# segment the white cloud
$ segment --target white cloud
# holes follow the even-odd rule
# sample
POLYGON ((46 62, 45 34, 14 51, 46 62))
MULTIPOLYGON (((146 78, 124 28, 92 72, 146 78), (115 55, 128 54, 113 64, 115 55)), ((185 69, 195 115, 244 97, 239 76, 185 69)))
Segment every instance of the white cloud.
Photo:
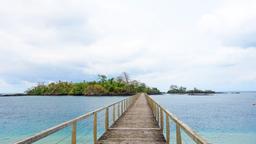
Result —
POLYGON ((250 0, 242 0, 244 1, 238 0, 240 1, 229 1, 225 3, 219 8, 210 13, 206 14, 203 15, 202 18, 200 22, 200 26, 204 32, 216 38, 216 39, 220 39, 224 45, 231 46, 235 46, 247 48, 248 47, 256 47, 256 41, 254 38, 256 35, 256 10, 255 12, 256 6, 256 1, 250 0))
POLYGON ((192 1, 144 1, 120 1, 114 0, 106 1, 102 0, 88 1, 75 0, 71 1, 65 0, 25 1, 11 0, 9 1, 0 1, 0 75, 1 83, 0 92, 8 88, 10 92, 25 89, 30 86, 21 82, 35 83, 41 81, 71 80, 76 81, 91 78, 93 74, 104 73, 111 75, 116 75, 124 71, 131 73, 131 77, 145 82, 152 86, 156 86, 164 90, 168 88, 170 84, 177 84, 191 87, 195 86, 207 89, 227 90, 232 89, 255 89, 255 57, 256 51, 252 35, 256 32, 255 22, 256 14, 255 1, 227 1, 202 2, 198 0, 192 1), (249 49, 242 49, 249 46, 249 49))

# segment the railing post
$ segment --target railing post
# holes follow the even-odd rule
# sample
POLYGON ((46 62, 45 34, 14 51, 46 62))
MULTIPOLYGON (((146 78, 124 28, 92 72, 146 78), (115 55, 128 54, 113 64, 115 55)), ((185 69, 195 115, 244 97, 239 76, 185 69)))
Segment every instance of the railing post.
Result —
POLYGON ((121 116, 123 112, 123 100, 121 103, 121 116))
POLYGON ((109 127, 109 108, 107 106, 105 113, 105 130, 106 132, 109 127))
POLYGON ((113 105, 113 124, 115 121, 115 105, 113 105))
POLYGON ((160 106, 160 126, 163 133, 164 120, 164 116, 162 108, 160 106))
POLYGON ((166 143, 169 144, 170 142, 170 129, 169 120, 169 116, 166 112, 166 143))
POLYGON ((155 115, 157 121, 157 107, 155 103, 155 115))
POLYGON ((124 111, 126 111, 126 100, 124 100, 124 111))
POLYGON ((155 104, 153 103, 152 108, 153 114, 156 118, 155 109, 155 104))
POLYGON ((179 125, 176 123, 176 144, 182 144, 181 134, 179 125))
POLYGON ((157 104, 156 107, 157 119, 158 125, 159 123, 159 108, 157 104))
POLYGON ((73 122, 72 125, 72 144, 76 144, 76 132, 77 122, 73 122))
POLYGON ((118 103, 118 117, 117 115, 118 119, 120 115, 120 103, 118 103))
POLYGON ((127 100, 125 100, 125 112, 127 109, 127 100))
POLYGON ((93 131, 93 136, 94 144, 96 144, 97 140, 97 112, 94 112, 94 118, 93 131))

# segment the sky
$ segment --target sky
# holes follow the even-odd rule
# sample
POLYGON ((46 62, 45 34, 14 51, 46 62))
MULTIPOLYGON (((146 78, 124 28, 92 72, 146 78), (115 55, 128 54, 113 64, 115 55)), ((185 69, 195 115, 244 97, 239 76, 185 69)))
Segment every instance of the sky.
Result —
POLYGON ((156 87, 163 91, 167 90, 171 84, 181 85, 190 88, 210 89, 218 91, 243 90, 256 90, 256 0, 106 0, 7 0, 0 0, 0 93, 6 93, 23 92, 39 82, 47 83, 60 80, 76 82, 86 80, 96 80, 99 73, 112 77, 118 76, 121 72, 127 72, 131 78, 144 82, 149 86, 156 87))

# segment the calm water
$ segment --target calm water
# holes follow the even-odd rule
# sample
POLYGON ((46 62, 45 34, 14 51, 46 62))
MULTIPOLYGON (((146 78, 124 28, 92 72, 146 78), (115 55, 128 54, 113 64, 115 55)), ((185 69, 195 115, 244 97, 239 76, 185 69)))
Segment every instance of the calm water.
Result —
POLYGON ((93 110, 96 108, 107 105, 125 98, 126 97, 91 97, 57 96, 24 96, 20 97, 0 97, 0 144, 12 143, 25 137, 29 136, 60 123, 81 115, 85 113, 93 110))
MULTIPOLYGON (((256 103, 256 93, 244 93, 240 94, 219 94, 211 96, 198 96, 176 95, 171 95, 151 96, 170 111, 178 116, 183 121, 198 132, 211 143, 226 144, 240 144, 244 143, 251 144, 256 144, 256 106, 253 106, 253 103, 256 103)), ((0 143, 11 143, 57 124, 93 110, 98 107, 103 106, 122 99, 126 97, 74 97, 70 96, 56 97, 45 97, 32 96, 28 97, 0 97, 0 143)))
POLYGON ((171 95, 153 96, 153 98, 170 111, 178 116, 181 120, 187 124, 202 135, 206 139, 211 143, 226 144, 256 144, 256 106, 252 105, 256 103, 256 93, 242 93, 240 94, 218 94, 210 96, 199 96, 177 95, 171 95))

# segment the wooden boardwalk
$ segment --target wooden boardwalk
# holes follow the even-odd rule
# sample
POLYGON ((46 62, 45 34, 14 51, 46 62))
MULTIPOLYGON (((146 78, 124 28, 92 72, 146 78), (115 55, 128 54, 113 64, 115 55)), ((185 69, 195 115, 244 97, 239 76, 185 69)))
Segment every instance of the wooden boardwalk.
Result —
POLYGON ((97 144, 130 144, 165 144, 166 142, 161 130, 158 124, 153 115, 153 113, 148 104, 146 98, 144 94, 141 94, 132 106, 114 123, 112 127, 111 127, 101 136, 97 142, 97 144))
MULTIPOLYGON (((171 140, 172 140, 172 143, 181 144, 183 143, 183 137, 181 134, 182 130, 193 143, 198 144, 210 144, 188 126, 180 120, 173 114, 154 101, 151 97, 144 93, 140 93, 109 105, 104 107, 102 107, 70 120, 62 123, 19 141, 15 142, 15 144, 29 144, 45 139, 49 136, 68 127, 72 128, 71 129, 71 134, 64 137, 54 140, 56 143, 70 143, 68 137, 71 137, 71 144, 77 144, 77 133, 81 135, 81 130, 77 132, 77 124, 83 121, 93 119, 92 123, 87 123, 86 131, 94 132, 92 135, 88 133, 84 135, 86 139, 82 141, 78 141, 78 143, 110 144, 166 144, 164 143, 170 144, 171 140), (103 113, 105 118, 105 130, 103 135, 98 139, 99 135, 98 130, 103 130, 97 128, 99 119, 102 119, 102 116, 98 113, 103 113), (170 139, 171 132, 170 131, 170 126, 171 122, 176 127, 172 133, 176 135, 175 139, 170 139), (109 129, 110 119, 114 123, 109 129), (166 134, 164 138, 163 132, 166 134)), ((83 129, 86 127, 82 127, 83 129)))

